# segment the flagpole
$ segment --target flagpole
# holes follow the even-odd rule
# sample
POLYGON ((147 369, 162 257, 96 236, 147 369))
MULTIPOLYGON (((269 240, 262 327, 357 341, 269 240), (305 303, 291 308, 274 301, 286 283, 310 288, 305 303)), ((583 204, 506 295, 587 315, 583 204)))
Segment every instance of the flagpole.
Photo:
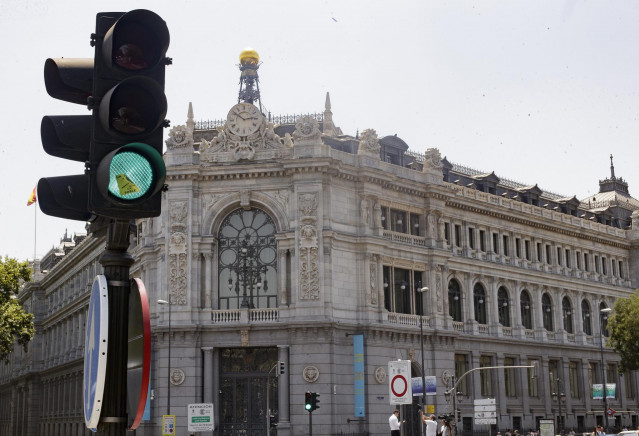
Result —
POLYGON ((35 273, 36 254, 37 240, 37 208, 38 210, 37 204, 34 210, 34 254, 33 259, 34 271, 34 275, 35 273))

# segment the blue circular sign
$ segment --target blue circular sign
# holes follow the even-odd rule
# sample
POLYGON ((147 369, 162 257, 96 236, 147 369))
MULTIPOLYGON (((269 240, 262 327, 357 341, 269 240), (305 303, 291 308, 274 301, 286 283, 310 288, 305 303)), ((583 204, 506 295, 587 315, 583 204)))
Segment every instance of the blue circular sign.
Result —
POLYGON ((86 324, 87 325, 85 347, 84 378, 83 394, 84 402, 84 414, 86 427, 96 433, 102 405, 106 372, 108 336, 108 287, 105 275, 99 275, 94 278, 86 324))

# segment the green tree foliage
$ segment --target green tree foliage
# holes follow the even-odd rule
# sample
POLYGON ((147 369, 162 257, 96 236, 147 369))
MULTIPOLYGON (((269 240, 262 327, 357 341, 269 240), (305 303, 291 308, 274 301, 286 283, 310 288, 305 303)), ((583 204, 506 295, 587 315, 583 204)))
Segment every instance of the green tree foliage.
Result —
POLYGON ((623 373, 630 371, 639 369, 639 291, 635 291, 635 293, 627 298, 621 298, 616 301, 612 314, 608 321, 608 328, 610 335, 607 344, 616 350, 621 357, 619 372, 623 373))
POLYGON ((35 332, 33 322, 33 314, 25 312, 16 297, 22 284, 31 280, 31 271, 27 262, 19 262, 15 259, 5 256, 5 259, 0 258, 0 361, 7 362, 9 357, 13 350, 15 341, 26 350, 29 342, 33 337, 35 332))

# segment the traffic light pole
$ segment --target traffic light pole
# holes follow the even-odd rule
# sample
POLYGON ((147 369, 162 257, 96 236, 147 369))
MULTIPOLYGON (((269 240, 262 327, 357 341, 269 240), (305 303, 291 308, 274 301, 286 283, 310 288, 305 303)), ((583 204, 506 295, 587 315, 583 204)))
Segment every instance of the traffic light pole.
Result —
POLYGON ((129 319, 129 295, 130 291, 129 270, 134 261, 132 257, 128 252, 130 221, 110 220, 107 230, 106 250, 100 259, 108 284, 109 322, 108 326, 109 334, 105 383, 108 388, 104 390, 103 405, 98 434, 112 436, 121 436, 127 434, 127 364, 128 342, 128 323, 123 321, 129 319))
POLYGON ((309 436, 311 436, 313 435, 312 428, 313 430, 312 423, 312 411, 310 411, 308 412, 309 418, 309 436))

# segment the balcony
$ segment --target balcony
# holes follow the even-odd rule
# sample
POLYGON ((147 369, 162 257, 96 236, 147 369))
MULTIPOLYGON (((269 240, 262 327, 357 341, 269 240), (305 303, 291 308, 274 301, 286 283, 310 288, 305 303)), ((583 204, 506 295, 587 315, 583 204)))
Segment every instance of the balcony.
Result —
POLYGON ((258 308, 256 309, 242 309, 212 310, 211 313, 211 320, 213 324, 243 324, 266 323, 272 323, 279 322, 279 308, 266 308, 262 309, 258 308))

